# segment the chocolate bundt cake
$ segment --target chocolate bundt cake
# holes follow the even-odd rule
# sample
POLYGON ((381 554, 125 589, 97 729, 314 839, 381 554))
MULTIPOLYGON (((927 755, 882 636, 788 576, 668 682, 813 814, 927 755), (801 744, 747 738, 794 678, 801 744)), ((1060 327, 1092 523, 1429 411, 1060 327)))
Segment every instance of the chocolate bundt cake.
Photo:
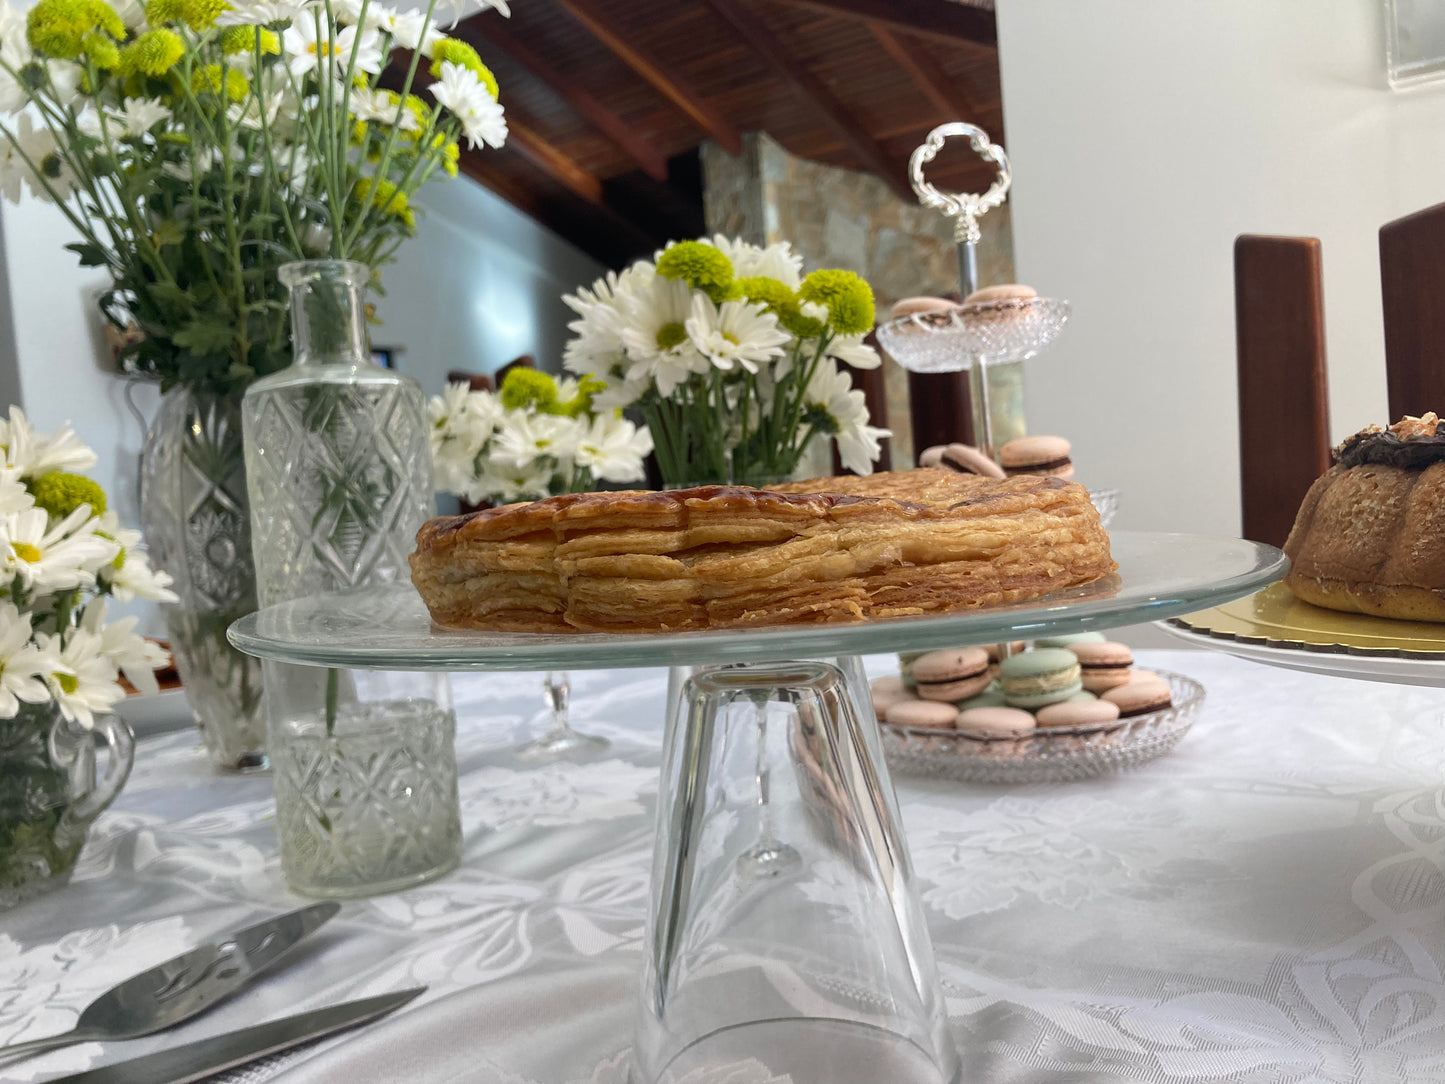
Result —
POLYGON ((1407 417, 1385 430, 1373 425, 1345 441, 1335 452, 1335 463, 1308 491, 1284 548, 1294 565, 1284 582, 1299 599, 1331 609, 1400 619, 1445 622, 1445 428, 1433 412, 1419 418, 1407 417))

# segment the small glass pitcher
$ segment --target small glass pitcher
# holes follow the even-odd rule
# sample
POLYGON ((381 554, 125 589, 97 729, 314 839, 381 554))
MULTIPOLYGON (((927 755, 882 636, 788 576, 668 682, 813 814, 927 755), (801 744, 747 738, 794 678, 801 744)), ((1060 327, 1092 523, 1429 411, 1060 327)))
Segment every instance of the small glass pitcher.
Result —
POLYGON ((134 744, 132 733, 119 716, 97 715, 92 730, 66 720, 53 700, 38 704, 22 704, 15 717, 0 720, 0 909, 9 908, 68 882, 92 823, 117 796, 132 768, 134 744), (109 750, 105 772, 97 777, 96 738, 109 750))

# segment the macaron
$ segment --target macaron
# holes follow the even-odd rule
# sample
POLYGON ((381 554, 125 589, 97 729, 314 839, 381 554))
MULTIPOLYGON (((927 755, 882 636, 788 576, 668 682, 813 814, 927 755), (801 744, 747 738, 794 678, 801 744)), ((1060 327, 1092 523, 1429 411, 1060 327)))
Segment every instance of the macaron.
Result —
POLYGON ((1084 726, 1113 722, 1120 718, 1119 706, 1107 700, 1097 699, 1073 700, 1050 704, 1038 710, 1036 718, 1037 725, 1044 728, 1053 727, 1084 726))
POLYGON ((1022 284, 997 284, 976 290, 965 298, 966 304, 1008 301, 1030 300, 1037 297, 1037 291, 1032 287, 1022 284))
POLYGON ((959 701, 983 692, 991 680, 987 653, 982 647, 963 647, 930 652, 913 661, 912 672, 918 696, 926 700, 943 701, 959 701))
POLYGON ((996 707, 977 707, 964 710, 958 713, 955 725, 956 729, 976 737, 1013 737, 1032 733, 1038 724, 1033 714, 1021 709, 1000 706, 996 707))
POLYGON ((1005 705, 1005 696, 1001 683, 994 680, 978 694, 960 701, 955 702, 959 710, 988 707, 1001 707, 1005 705))
POLYGON ((1077 657, 1066 649, 1038 649, 1011 656, 1000 663, 1000 676, 1007 704, 1016 707, 1034 709, 1065 700, 1082 690, 1080 669, 1077 657))
POLYGON ((904 699, 912 698, 899 676, 886 676, 874 680, 870 687, 872 702, 876 716, 880 719, 884 717, 888 706, 904 699))
POLYGON ((1059 436, 1027 436, 1008 441, 999 451, 1000 464, 1009 476, 1025 474, 1051 476, 1067 479, 1073 477, 1074 470, 1071 458, 1071 444, 1067 439, 1059 436))
POLYGON ((1080 661, 1083 686, 1085 690, 1097 693, 1125 684, 1133 677, 1133 659, 1131 649, 1123 643, 1105 641, 1101 643, 1081 643, 1072 645, 1070 649, 1080 661))
POLYGON ((899 667, 901 680, 907 689, 912 690, 915 684, 912 669, 913 663, 918 659, 929 652, 904 652, 898 654, 899 667))
MULTIPOLYGON (((990 662, 998 663, 1000 657, 1000 644, 991 644, 985 646, 990 662)), ((1025 642, 1021 640, 1007 643, 1010 655, 1021 653, 1025 648, 1025 642)))
POLYGON ((1167 681, 1150 671, 1136 670, 1130 681, 1104 692, 1100 699, 1113 703, 1119 708, 1120 718, 1128 718, 1168 708, 1172 703, 1172 694, 1167 681))
POLYGON ((944 298, 934 297, 908 297, 897 301, 891 308, 891 319, 898 319, 917 314, 954 308, 956 304, 944 298))
POLYGON ((929 447, 920 454, 918 462, 920 467, 941 468, 997 479, 1006 478, 1005 471, 995 461, 973 446, 959 443, 929 447))
POLYGON ((890 724, 900 726, 934 729, 952 729, 958 714, 957 709, 951 704, 926 700, 908 699, 895 702, 886 709, 885 720, 890 724))
POLYGON ((1107 637, 1103 633, 1092 631, 1048 637, 1039 639, 1034 641, 1034 646, 1039 648, 1046 647, 1072 647, 1077 644, 1088 643, 1103 643, 1107 641, 1107 637))

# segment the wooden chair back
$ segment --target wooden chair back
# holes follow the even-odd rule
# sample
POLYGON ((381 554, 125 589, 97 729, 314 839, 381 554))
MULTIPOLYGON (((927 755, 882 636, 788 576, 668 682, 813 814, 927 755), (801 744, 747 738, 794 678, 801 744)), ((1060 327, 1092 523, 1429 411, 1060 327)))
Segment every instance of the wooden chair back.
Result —
POLYGON ((1379 231, 1379 246, 1390 423, 1406 415, 1419 416, 1428 411, 1445 412, 1445 202, 1386 223, 1379 231))
POLYGON ((1244 538, 1281 547, 1307 489, 1331 465, 1323 305, 1321 245, 1316 238, 1242 235, 1235 240, 1234 257, 1241 486, 1244 538))

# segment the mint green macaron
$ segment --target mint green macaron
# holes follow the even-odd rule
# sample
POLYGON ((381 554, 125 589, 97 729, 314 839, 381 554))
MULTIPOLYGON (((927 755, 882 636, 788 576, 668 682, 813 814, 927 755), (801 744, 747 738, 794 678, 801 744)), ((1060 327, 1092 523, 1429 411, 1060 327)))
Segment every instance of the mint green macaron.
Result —
POLYGON ((1003 687, 1006 703, 1010 706, 1032 709, 1063 701, 1082 691, 1081 672, 1077 657, 1069 650, 1062 648, 1041 648, 1011 656, 1000 663, 999 677, 1003 687))
POLYGON ((957 701, 956 705, 960 711, 981 707, 998 707, 1005 706, 1006 700, 1001 682, 994 680, 978 694, 963 700, 957 701))
POLYGON ((1034 641, 1034 648, 1066 648, 1073 644, 1088 643, 1102 643, 1107 642, 1107 638, 1102 632, 1087 632, 1042 638, 1034 641))

